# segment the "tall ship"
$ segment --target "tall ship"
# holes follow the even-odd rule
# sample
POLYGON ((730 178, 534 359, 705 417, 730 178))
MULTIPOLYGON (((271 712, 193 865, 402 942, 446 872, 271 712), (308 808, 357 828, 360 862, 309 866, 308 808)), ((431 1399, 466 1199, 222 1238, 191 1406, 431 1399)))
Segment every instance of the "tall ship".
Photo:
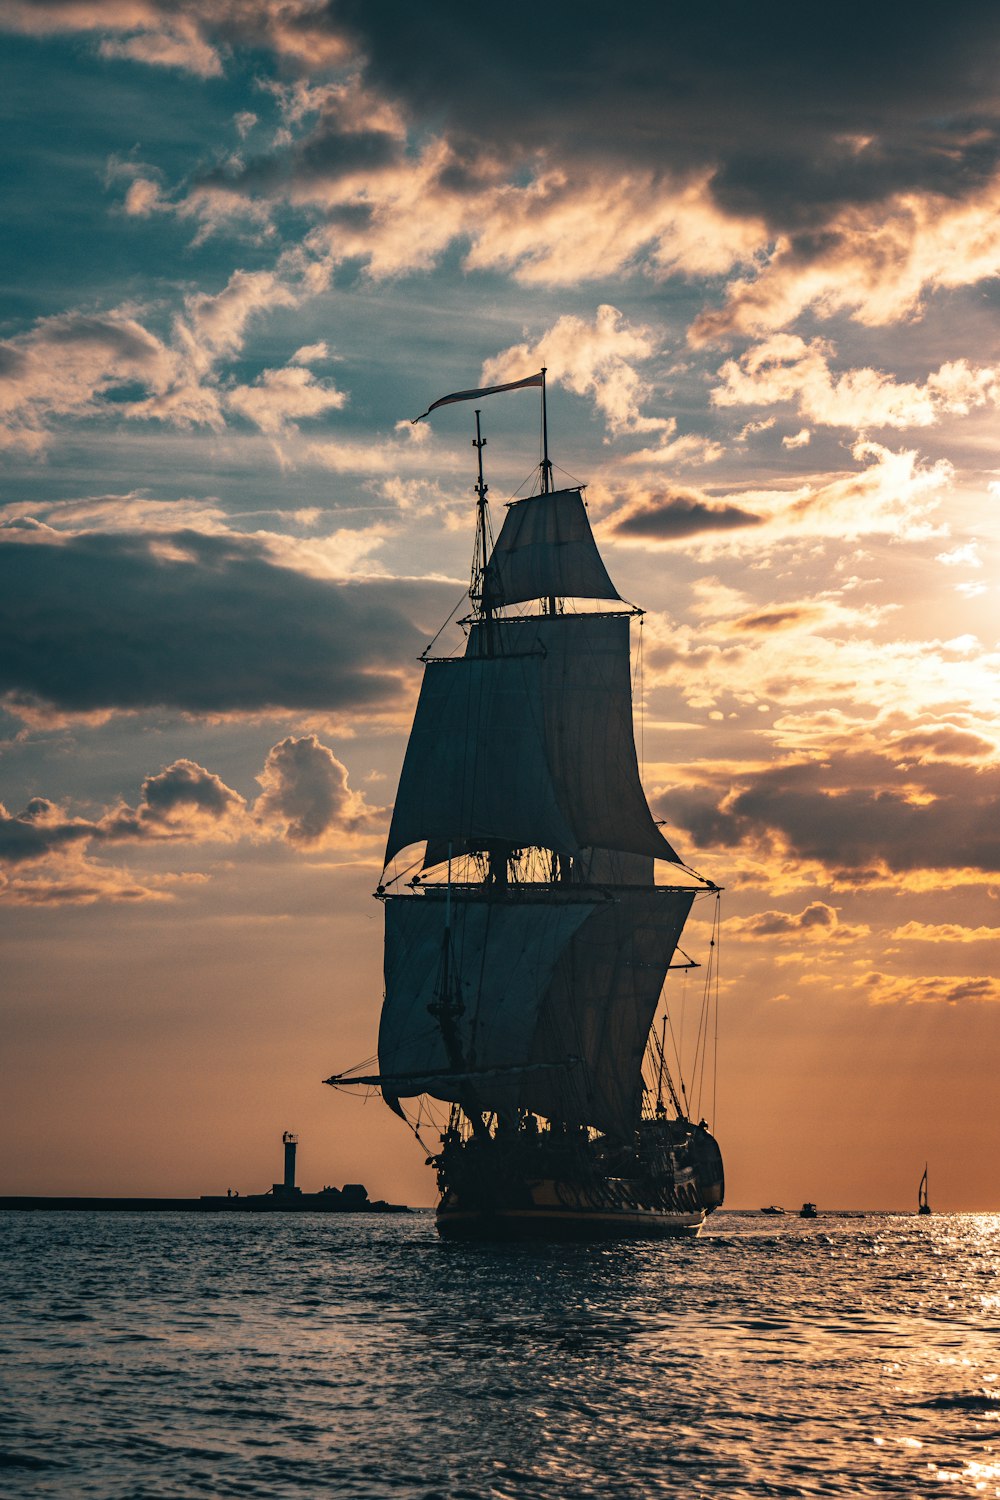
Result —
POLYGON ((437 1229, 446 1238, 589 1238, 695 1235, 724 1198, 723 1158, 699 1106, 714 1089, 712 1048, 718 1011, 716 948, 720 888, 684 865, 651 813, 642 787, 634 732, 630 632, 643 611, 621 599, 599 554, 580 486, 554 486, 542 371, 520 381, 445 396, 427 409, 536 385, 542 392, 542 454, 531 496, 510 502, 494 540, 484 477, 480 411, 475 411, 478 472, 472 572, 462 654, 438 658, 425 651, 422 685, 399 779, 377 897, 385 909, 384 988, 375 1072, 362 1067, 324 1080, 337 1088, 374 1088, 415 1133, 438 1177, 437 1229), (687 1029, 695 1050, 685 1079, 665 983, 669 970, 699 968, 677 945, 696 900, 711 903, 701 930, 710 933, 701 1007, 687 1029))

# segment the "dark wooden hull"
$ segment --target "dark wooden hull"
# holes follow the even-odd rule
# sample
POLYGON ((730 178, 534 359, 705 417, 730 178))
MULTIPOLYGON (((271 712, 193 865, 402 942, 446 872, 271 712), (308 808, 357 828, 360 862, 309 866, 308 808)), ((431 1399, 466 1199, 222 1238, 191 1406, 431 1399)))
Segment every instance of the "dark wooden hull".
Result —
POLYGON ((512 1134, 447 1143, 436 1161, 440 1194, 436 1217, 438 1232, 444 1239, 513 1240, 601 1240, 614 1238, 653 1239, 697 1236, 711 1211, 722 1203, 724 1188, 722 1164, 716 1143, 703 1127, 659 1121, 639 1128, 634 1146, 613 1148, 583 1136, 512 1134))
POLYGON ((442 1239, 469 1241, 601 1241, 615 1239, 639 1239, 646 1240, 698 1236, 707 1216, 704 1208, 686 1214, 654 1210, 602 1210, 547 1207, 498 1210, 493 1212, 439 1206, 436 1217, 437 1230, 442 1239))

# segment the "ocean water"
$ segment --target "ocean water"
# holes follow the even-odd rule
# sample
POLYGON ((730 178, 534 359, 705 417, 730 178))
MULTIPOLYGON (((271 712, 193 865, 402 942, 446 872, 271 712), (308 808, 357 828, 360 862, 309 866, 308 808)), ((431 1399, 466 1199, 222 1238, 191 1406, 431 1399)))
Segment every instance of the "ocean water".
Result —
POLYGON ((1 1213, 3 1322, 0 1495, 143 1500, 150 1497, 404 1497, 408 1500, 583 1500, 593 1497, 923 1496, 1000 1496, 1000 1216, 824 1216, 814 1222, 722 1212, 698 1241, 632 1244, 481 1247, 439 1244, 431 1217, 1 1213))

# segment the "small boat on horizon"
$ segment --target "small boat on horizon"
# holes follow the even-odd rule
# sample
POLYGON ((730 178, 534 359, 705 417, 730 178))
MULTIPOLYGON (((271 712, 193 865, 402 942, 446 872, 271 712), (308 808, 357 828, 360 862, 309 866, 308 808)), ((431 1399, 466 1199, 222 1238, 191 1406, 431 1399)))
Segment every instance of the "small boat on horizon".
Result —
POLYGON ((927 1162, 925 1166, 918 1189, 918 1215, 930 1215, 932 1211, 929 1205, 928 1196, 928 1177, 927 1162))
POLYGON ((760 1212, 765 1215, 776 1216, 782 1216, 786 1213, 783 1207, 776 1205, 771 1205, 766 1207, 761 1208, 760 1212))
POLYGON ((799 1212, 799 1217, 811 1219, 818 1217, 818 1211, 815 1203, 811 1202, 804 1202, 799 1212))

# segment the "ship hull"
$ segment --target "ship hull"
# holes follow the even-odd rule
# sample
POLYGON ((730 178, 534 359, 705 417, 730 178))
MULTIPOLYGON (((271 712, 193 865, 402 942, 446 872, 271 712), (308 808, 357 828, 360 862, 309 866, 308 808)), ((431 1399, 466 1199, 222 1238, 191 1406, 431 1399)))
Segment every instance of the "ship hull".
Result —
POLYGON ((591 1240, 616 1238, 649 1239, 697 1236, 711 1211, 722 1202, 724 1187, 721 1157, 716 1144, 705 1128, 664 1121, 641 1126, 631 1147, 615 1147, 583 1137, 506 1135, 448 1142, 437 1161, 440 1198, 435 1221, 443 1239, 516 1240, 534 1239, 591 1240))
POLYGON ((706 1219, 705 1209, 686 1214, 651 1210, 602 1210, 543 1207, 526 1209, 468 1210, 439 1206, 436 1217, 437 1232, 445 1240, 527 1241, 531 1240, 592 1241, 625 1238, 646 1240, 698 1236, 706 1219))

